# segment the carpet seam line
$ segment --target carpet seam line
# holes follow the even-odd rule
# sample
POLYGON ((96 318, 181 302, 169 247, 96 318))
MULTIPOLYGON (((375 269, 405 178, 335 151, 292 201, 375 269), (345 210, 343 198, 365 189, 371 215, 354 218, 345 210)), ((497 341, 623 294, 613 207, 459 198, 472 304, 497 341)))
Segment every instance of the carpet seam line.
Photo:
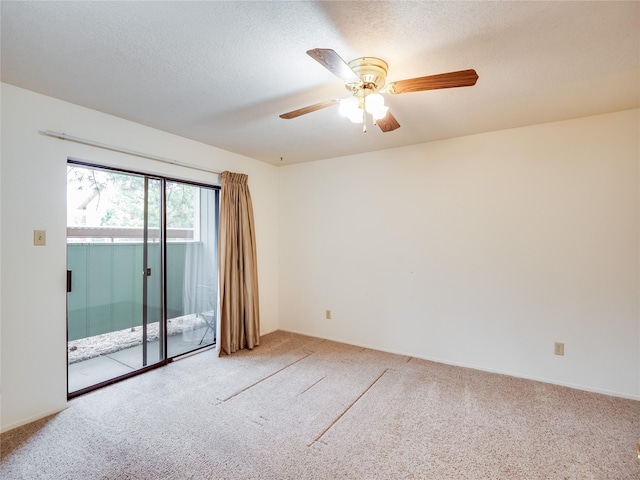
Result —
POLYGON ((312 388, 323 380, 328 376, 326 375, 321 378, 308 387, 297 395, 298 396, 302 395, 303 394, 312 388))
POLYGON ((357 397, 328 427, 314 440, 307 446, 309 447, 318 442, 338 421, 359 401, 389 370, 388 368, 385 368, 383 372, 357 397))
POLYGON ((237 396, 262 382, 266 380, 299 362, 310 356, 316 352, 311 352, 306 355, 287 365, 274 372, 252 384, 222 400, 223 403, 237 396))

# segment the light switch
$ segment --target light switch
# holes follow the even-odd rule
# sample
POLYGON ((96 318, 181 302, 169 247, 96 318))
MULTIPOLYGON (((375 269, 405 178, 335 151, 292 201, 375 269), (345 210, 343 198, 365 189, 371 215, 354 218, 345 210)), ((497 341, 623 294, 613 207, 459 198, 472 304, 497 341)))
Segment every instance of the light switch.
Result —
POLYGON ((557 355, 563 356, 564 354, 564 350, 565 344, 561 342, 555 342, 554 345, 554 354, 557 355))
POLYGON ((46 245, 46 231, 44 230, 34 230, 34 245, 38 246, 42 246, 46 245))

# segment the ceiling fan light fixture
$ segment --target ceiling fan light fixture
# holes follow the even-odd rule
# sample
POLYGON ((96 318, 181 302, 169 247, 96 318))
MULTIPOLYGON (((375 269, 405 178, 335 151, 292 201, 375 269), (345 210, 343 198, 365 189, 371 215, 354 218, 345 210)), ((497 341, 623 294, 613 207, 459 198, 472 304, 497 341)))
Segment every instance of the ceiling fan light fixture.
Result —
POLYGON ((340 101, 339 113, 344 116, 348 118, 351 122, 356 123, 363 123, 363 118, 364 112, 360 106, 360 102, 358 98, 353 96, 346 99, 340 101))
POLYGON ((353 110, 348 116, 349 120, 354 123, 363 123, 364 119, 364 112, 362 109, 358 108, 357 110, 353 110))
POLYGON ((378 109, 374 112, 371 114, 374 119, 375 120, 379 120, 385 117, 389 111, 389 107, 385 106, 382 106, 384 107, 378 109))
POLYGON ((381 94, 377 93, 366 95, 365 100, 365 108, 367 113, 371 114, 374 119, 377 120, 385 117, 389 109, 390 108, 384 105, 384 98, 381 94))

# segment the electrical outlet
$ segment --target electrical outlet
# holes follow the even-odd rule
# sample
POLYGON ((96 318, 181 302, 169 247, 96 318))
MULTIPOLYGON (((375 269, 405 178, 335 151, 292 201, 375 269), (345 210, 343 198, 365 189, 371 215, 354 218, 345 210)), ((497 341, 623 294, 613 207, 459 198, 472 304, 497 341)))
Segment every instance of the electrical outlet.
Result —
POLYGON ((564 356, 564 343, 560 342, 555 342, 554 345, 554 353, 555 355, 564 356))
POLYGON ((325 315, 327 320, 330 320, 331 318, 331 310, 326 310, 326 314, 325 315))
POLYGON ((46 231, 44 230, 34 230, 34 245, 37 246, 42 246, 46 245, 46 231))

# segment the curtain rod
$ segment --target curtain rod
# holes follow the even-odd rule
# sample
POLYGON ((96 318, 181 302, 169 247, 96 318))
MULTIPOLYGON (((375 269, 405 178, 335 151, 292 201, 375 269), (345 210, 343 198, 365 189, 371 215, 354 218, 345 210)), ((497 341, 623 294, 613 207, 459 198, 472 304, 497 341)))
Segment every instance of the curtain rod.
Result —
POLYGON ((221 171, 213 170, 180 161, 128 149, 110 145, 57 132, 48 130, 39 132, 42 134, 60 139, 82 144, 93 146, 104 149, 152 160, 164 163, 181 166, 205 172, 217 174, 221 174, 221 171))

